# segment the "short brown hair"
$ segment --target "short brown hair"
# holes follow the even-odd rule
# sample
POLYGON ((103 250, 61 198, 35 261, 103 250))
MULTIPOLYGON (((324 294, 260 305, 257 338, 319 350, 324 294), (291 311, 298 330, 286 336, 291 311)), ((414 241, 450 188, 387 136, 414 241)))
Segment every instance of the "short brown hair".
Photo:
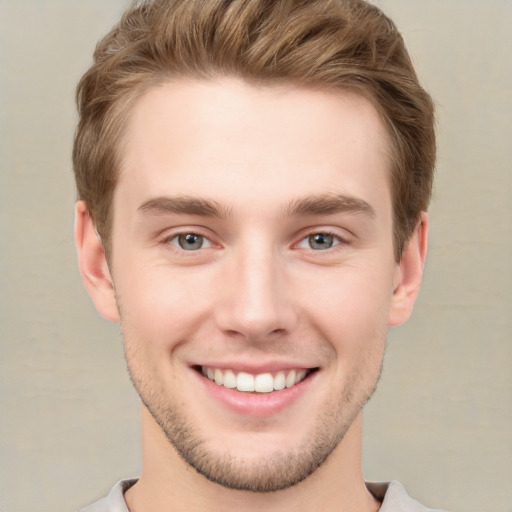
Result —
POLYGON ((79 122, 75 137, 73 161, 79 198, 85 201, 107 251, 110 244, 111 204, 120 164, 120 150, 126 118, 134 101, 148 88, 172 78, 212 79, 218 76, 233 76, 257 84, 289 83, 317 88, 349 90, 362 94, 374 104, 386 125, 392 154, 391 185, 394 213, 394 244, 397 261, 422 212, 427 209, 430 198, 435 158, 434 108, 430 97, 420 85, 401 36, 393 22, 376 7, 362 0, 143 0, 132 4, 120 21, 98 45, 94 54, 94 63, 81 79, 77 91, 79 122))

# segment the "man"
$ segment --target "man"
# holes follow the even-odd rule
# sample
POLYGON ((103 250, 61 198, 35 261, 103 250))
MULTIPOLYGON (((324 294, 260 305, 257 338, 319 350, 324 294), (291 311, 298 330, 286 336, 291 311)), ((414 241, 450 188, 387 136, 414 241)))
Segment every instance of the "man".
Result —
POLYGON ((362 408, 373 392, 380 375, 388 326, 399 325, 409 317, 420 285, 427 244, 427 214, 435 155, 432 101, 419 84, 397 28, 376 8, 360 0, 153 0, 134 4, 96 49, 94 63, 77 88, 80 119, 74 146, 74 165, 78 190, 75 235, 83 281, 100 314, 121 324, 129 373, 142 402, 143 472, 138 480, 119 482, 108 496, 85 511, 308 510, 426 510, 397 484, 365 484, 361 469, 362 408))

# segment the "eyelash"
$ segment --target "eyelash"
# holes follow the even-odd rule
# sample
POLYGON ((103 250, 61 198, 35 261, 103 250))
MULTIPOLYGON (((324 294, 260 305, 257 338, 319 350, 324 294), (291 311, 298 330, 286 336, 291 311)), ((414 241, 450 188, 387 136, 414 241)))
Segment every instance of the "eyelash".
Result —
MULTIPOLYGON (((203 249, 211 248, 217 245, 209 237, 197 230, 188 230, 175 233, 164 238, 161 243, 167 247, 171 246, 172 250, 175 250, 181 253, 188 253, 189 256, 199 252, 203 249), (194 250, 187 250, 180 246, 179 241, 179 237, 186 236, 188 235, 194 235, 200 237, 209 244, 206 248, 202 246, 194 250), (172 242, 176 240, 176 244, 172 242)), ((320 249, 316 250, 310 247, 299 247, 299 248, 318 253, 332 253, 332 252, 350 244, 350 241, 345 237, 340 236, 339 234, 327 229, 328 230, 318 230, 310 231, 300 238, 300 240, 293 245, 296 247, 305 242, 307 243, 312 237, 321 235, 333 238, 335 242, 332 246, 325 249, 320 249)))
POLYGON ((200 231, 192 230, 175 233, 164 238, 161 243, 167 247, 171 246, 173 250, 179 251, 183 253, 194 253, 199 252, 200 249, 204 249, 205 247, 201 247, 196 250, 187 250, 179 246, 179 238, 183 236, 194 235, 208 242, 209 246, 207 248, 215 246, 215 244, 211 241, 209 237, 203 234, 200 231), (176 244, 172 243, 176 239, 176 244))
POLYGON ((348 239, 339 235, 339 234, 327 229, 325 230, 311 231, 301 238, 297 245, 309 240, 313 237, 318 236, 325 236, 332 237, 335 242, 332 246, 325 249, 320 249, 316 250, 310 247, 305 249, 316 253, 331 252, 340 249, 350 243, 348 239))

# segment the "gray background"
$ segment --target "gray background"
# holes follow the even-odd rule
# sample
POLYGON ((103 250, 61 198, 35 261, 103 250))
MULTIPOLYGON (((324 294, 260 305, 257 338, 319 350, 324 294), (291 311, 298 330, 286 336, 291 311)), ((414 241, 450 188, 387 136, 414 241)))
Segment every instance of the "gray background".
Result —
MULTIPOLYGON (((381 0, 380 5, 399 23, 422 80, 438 104, 439 162, 435 197, 431 211, 431 245, 423 289, 412 320, 391 332, 386 365, 381 386, 367 408, 365 432, 365 468, 367 479, 400 479, 421 502, 458 511, 512 511, 512 351, 510 342, 512 293, 511 260, 512 30, 512 2, 508 0, 381 0)), ((136 475, 140 469, 138 403, 126 376, 118 327, 99 318, 80 284, 72 241, 74 190, 70 161, 72 135, 76 118, 73 101, 74 86, 90 62, 95 42, 114 22, 127 2, 118 0, 0 0, 0 417, 0 512, 70 511, 103 495, 118 478, 136 475)))

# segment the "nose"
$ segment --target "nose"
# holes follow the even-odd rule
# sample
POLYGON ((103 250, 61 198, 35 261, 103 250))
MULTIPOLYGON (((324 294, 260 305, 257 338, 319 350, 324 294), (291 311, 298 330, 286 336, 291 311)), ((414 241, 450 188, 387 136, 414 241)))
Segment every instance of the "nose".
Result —
POLYGON ((281 258, 270 250, 260 246, 241 251, 239 255, 234 255, 230 262, 224 266, 222 274, 222 282, 216 309, 216 321, 219 328, 224 332, 232 336, 237 336, 253 343, 263 342, 290 333, 296 326, 298 317, 293 298, 292 282, 287 278, 285 266, 281 258))

